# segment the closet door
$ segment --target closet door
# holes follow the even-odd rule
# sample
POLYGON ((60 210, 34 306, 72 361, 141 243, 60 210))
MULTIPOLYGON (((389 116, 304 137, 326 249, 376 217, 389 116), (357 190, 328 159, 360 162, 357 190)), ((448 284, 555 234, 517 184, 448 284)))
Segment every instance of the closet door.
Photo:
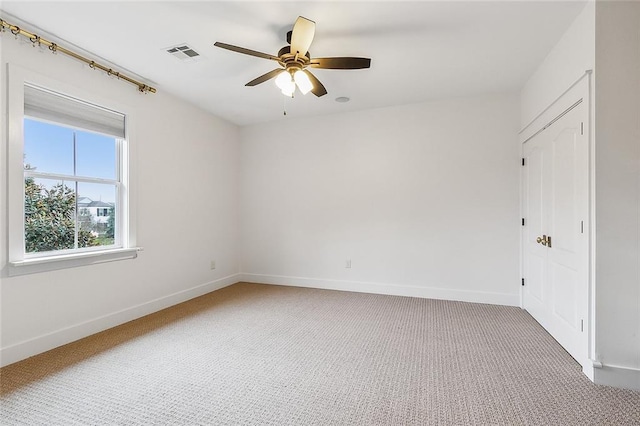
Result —
POLYGON ((584 131, 586 104, 580 103, 561 115, 546 128, 524 144, 524 207, 525 213, 524 244, 524 263, 525 283, 523 295, 524 308, 579 362, 587 356, 587 335, 584 325, 588 307, 588 241, 585 230, 588 208, 588 140, 584 131))

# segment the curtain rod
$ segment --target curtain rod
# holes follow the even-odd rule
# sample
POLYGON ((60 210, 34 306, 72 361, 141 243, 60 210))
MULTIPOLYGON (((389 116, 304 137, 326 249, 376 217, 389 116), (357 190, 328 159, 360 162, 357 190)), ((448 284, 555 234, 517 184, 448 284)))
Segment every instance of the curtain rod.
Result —
POLYGON ((24 36, 34 45, 46 45, 52 53, 60 52, 87 64, 93 69, 98 69, 105 72, 110 76, 114 76, 137 86, 139 91, 143 93, 149 92, 156 93, 156 89, 110 68, 63 47, 55 43, 23 29, 16 25, 11 24, 0 18, 0 30, 4 33, 6 28, 17 38, 18 35, 24 36))

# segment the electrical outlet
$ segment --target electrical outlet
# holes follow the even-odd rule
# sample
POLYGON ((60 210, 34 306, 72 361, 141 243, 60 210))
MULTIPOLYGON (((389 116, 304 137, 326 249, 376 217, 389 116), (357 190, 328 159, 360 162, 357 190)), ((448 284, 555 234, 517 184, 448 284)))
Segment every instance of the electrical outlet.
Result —
POLYGON ((210 263, 210 269, 212 270, 216 269, 216 262, 215 260, 211 260, 210 263))
POLYGON ((351 267, 351 259, 347 259, 345 263, 345 268, 346 268, 350 269, 351 267))

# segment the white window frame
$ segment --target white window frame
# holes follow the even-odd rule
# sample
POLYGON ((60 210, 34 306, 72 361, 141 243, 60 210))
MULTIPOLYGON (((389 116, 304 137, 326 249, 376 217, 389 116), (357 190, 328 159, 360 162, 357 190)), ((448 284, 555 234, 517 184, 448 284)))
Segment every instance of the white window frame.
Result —
MULTIPOLYGON (((9 275, 18 275, 119 260, 135 258, 141 248, 136 246, 135 199, 134 195, 135 191, 132 166, 135 150, 131 149, 135 119, 132 109, 116 100, 105 98, 86 91, 74 85, 55 80, 13 64, 8 65, 8 85, 7 119, 8 136, 7 177, 9 261, 9 275), (117 161, 120 185, 116 202, 119 207, 116 219, 119 239, 114 246, 96 247, 31 254, 25 254, 24 215, 24 144, 24 85, 40 87, 116 111, 122 112, 126 117, 125 138, 120 140, 120 157, 117 161)), ((82 179, 73 178, 78 182, 82 179)))
MULTIPOLYGON (((122 151, 126 145, 126 141, 120 138, 114 137, 116 146, 116 179, 93 178, 85 176, 60 174, 25 169, 23 181, 27 178, 42 179, 46 179, 65 182, 65 186, 69 183, 74 182, 74 191, 77 197, 79 193, 77 184, 82 183, 95 183, 112 185, 116 187, 116 191, 115 222, 116 228, 114 244, 109 246, 97 246, 81 248, 66 249, 44 252, 23 253, 25 259, 48 257, 66 254, 79 253, 93 251, 99 251, 111 248, 123 248, 122 228, 122 212, 120 198, 120 194, 126 185, 122 180, 121 160, 123 156, 122 151)), ((23 117, 32 119, 36 121, 48 123, 62 127, 67 127, 73 130, 83 130, 78 128, 73 128, 57 123, 30 117, 26 115, 23 117)), ((78 226, 77 220, 79 211, 76 208, 75 215, 76 236, 77 238, 78 226)), ((97 216, 104 217, 100 213, 106 208, 97 208, 97 216)), ((21 234, 23 239, 22 244, 25 248, 25 233, 21 234)))

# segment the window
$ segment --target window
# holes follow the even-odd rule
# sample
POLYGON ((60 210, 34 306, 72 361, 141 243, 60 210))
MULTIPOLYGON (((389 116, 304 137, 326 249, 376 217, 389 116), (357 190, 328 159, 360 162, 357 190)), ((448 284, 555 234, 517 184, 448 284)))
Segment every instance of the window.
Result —
POLYGON ((119 163, 121 147, 124 136, 124 115, 39 88, 26 85, 24 92, 24 214, 24 248, 26 256, 81 249, 88 250, 104 247, 121 247, 118 224, 119 200, 122 183, 119 163))
POLYGON ((125 124, 130 120, 125 114, 78 97, 68 95, 62 90, 51 90, 25 79, 18 85, 10 72, 9 109, 9 245, 10 265, 20 270, 17 274, 119 259, 136 257, 129 220, 130 215, 129 162, 125 124), (41 267, 55 263, 59 265, 41 267))

